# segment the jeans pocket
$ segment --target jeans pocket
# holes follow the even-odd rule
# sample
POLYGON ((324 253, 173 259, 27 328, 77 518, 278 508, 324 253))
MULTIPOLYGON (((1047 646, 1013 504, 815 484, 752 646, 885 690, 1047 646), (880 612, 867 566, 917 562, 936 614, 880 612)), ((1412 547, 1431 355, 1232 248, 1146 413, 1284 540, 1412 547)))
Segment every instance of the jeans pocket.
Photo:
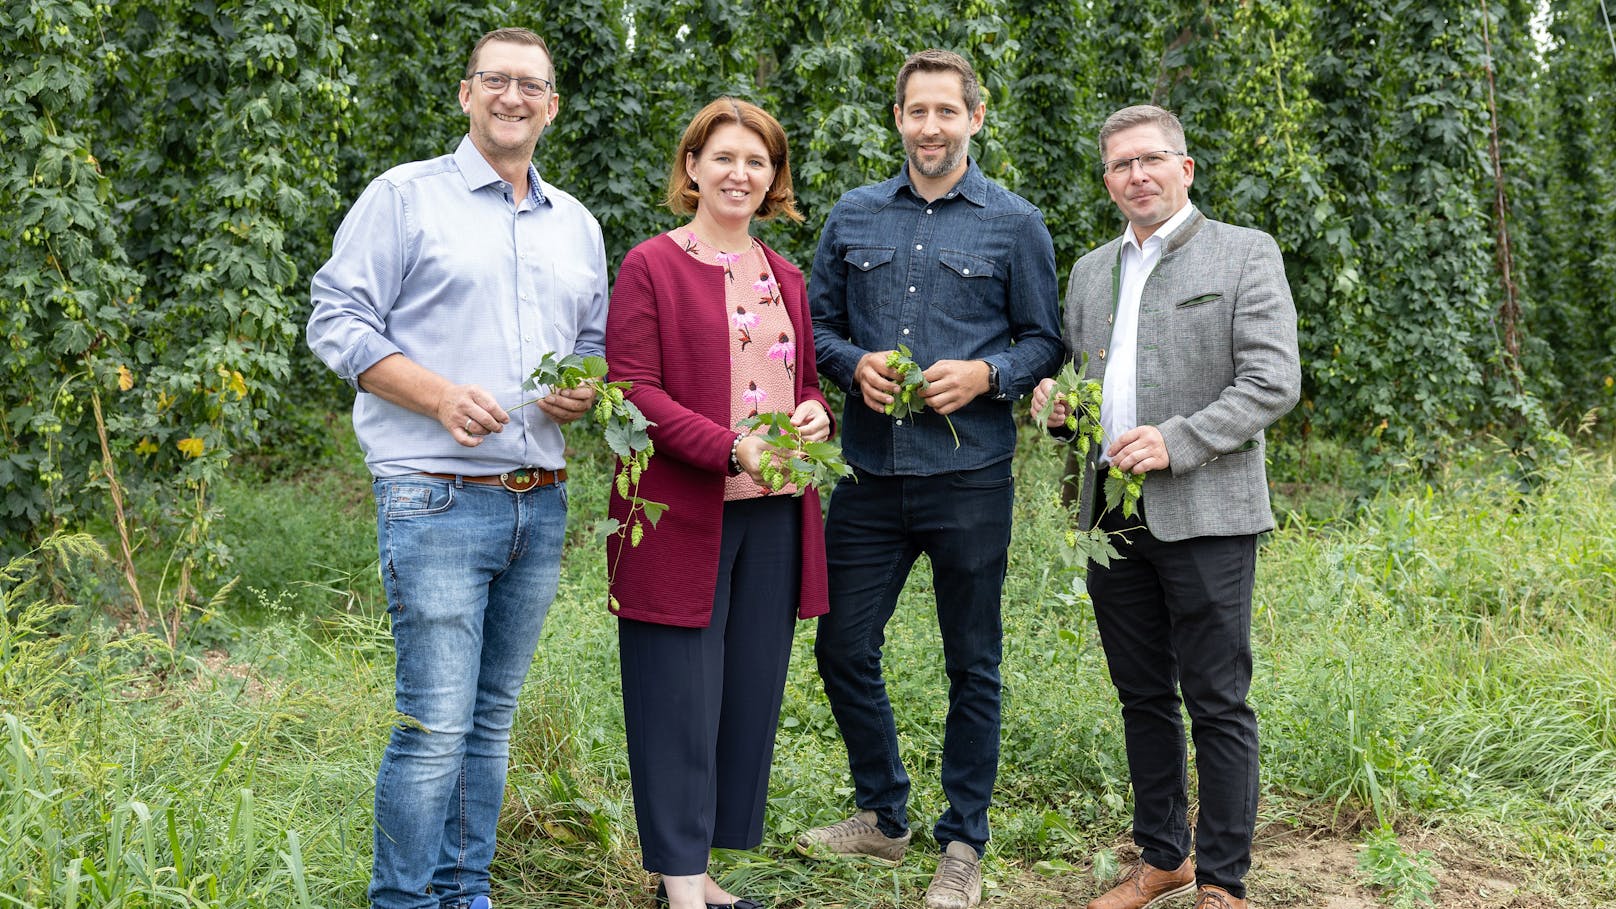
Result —
POLYGON ((378 481, 378 491, 382 498, 380 507, 383 518, 388 521, 441 514, 449 510, 455 504, 455 490, 450 482, 405 478, 378 481))
POLYGON ((1006 473, 999 473, 990 469, 981 469, 948 474, 948 486, 964 491, 989 491, 1010 488, 1014 481, 1013 475, 1006 473))

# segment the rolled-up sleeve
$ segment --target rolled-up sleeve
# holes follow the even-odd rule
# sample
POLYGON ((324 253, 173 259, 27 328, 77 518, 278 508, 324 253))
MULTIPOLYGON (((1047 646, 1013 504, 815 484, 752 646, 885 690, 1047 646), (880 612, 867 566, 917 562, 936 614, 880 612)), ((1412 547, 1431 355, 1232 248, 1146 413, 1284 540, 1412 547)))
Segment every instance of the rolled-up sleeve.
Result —
POLYGON ((357 390, 358 376, 385 357, 401 351, 383 332, 387 315, 400 293, 408 259, 406 209, 397 188, 383 178, 372 181, 345 218, 334 239, 332 255, 313 277, 311 288, 313 308, 305 334, 310 348, 321 361, 357 390))

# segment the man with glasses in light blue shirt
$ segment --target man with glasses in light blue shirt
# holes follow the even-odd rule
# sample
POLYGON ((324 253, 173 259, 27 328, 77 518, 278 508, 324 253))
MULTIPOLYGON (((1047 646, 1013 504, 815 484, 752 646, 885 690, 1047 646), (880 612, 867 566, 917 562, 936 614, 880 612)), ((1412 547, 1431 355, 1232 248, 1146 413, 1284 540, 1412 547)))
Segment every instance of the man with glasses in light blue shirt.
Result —
POLYGON ((577 200, 542 180, 532 162, 536 142, 558 111, 552 60, 542 38, 524 28, 490 31, 476 44, 458 93, 470 130, 453 154, 396 167, 370 183, 338 229, 331 258, 313 278, 308 343, 327 365, 355 387, 354 426, 374 481, 380 560, 397 654, 395 702, 400 716, 383 755, 375 789, 375 855, 369 897, 374 909, 489 909, 489 868, 506 775, 512 719, 548 607, 557 589, 567 505, 561 426, 585 414, 594 399, 586 390, 557 391, 524 408, 522 384, 546 352, 602 354, 608 294, 603 239, 597 222, 577 200))

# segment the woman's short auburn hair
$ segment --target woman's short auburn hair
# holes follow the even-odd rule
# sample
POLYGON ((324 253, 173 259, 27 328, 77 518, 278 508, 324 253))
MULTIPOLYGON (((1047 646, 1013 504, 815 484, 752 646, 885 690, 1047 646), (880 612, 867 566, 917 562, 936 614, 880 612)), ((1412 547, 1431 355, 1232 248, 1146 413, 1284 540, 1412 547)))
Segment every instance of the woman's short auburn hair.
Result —
POLYGON ((756 133, 763 141, 775 171, 772 183, 755 217, 765 220, 780 216, 798 222, 805 220, 796 208, 785 133, 778 121, 761 107, 746 101, 726 96, 711 102, 695 115, 686 128, 673 156, 667 183, 665 205, 677 215, 695 215, 700 202, 700 195, 686 172, 686 155, 698 157, 713 133, 723 125, 738 124, 756 133))

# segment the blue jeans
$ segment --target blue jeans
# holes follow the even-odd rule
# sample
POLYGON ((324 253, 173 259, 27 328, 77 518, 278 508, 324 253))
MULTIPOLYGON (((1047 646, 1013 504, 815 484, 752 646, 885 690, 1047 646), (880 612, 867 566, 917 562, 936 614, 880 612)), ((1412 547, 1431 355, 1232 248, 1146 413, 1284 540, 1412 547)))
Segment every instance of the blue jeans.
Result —
POLYGON ((882 831, 895 836, 907 828, 908 777, 899 754, 895 720, 882 675, 883 635, 914 562, 924 552, 931 562, 949 693, 940 784, 949 804, 933 828, 939 848, 959 839, 981 853, 989 836, 987 813, 997 772, 1000 727, 1001 593, 1006 572, 1014 489, 1009 459, 979 469, 931 476, 876 476, 863 472, 838 484, 831 502, 826 533, 831 609, 819 622, 815 651, 826 692, 847 748, 858 808, 875 811, 882 831))
POLYGON ((530 667, 545 616, 556 591, 566 523, 567 497, 564 483, 517 494, 498 487, 417 476, 376 479, 379 553, 396 651, 396 709, 401 715, 385 750, 376 780, 374 862, 369 897, 375 909, 463 909, 474 896, 488 893, 490 864, 506 775, 510 731, 520 689, 530 667))

